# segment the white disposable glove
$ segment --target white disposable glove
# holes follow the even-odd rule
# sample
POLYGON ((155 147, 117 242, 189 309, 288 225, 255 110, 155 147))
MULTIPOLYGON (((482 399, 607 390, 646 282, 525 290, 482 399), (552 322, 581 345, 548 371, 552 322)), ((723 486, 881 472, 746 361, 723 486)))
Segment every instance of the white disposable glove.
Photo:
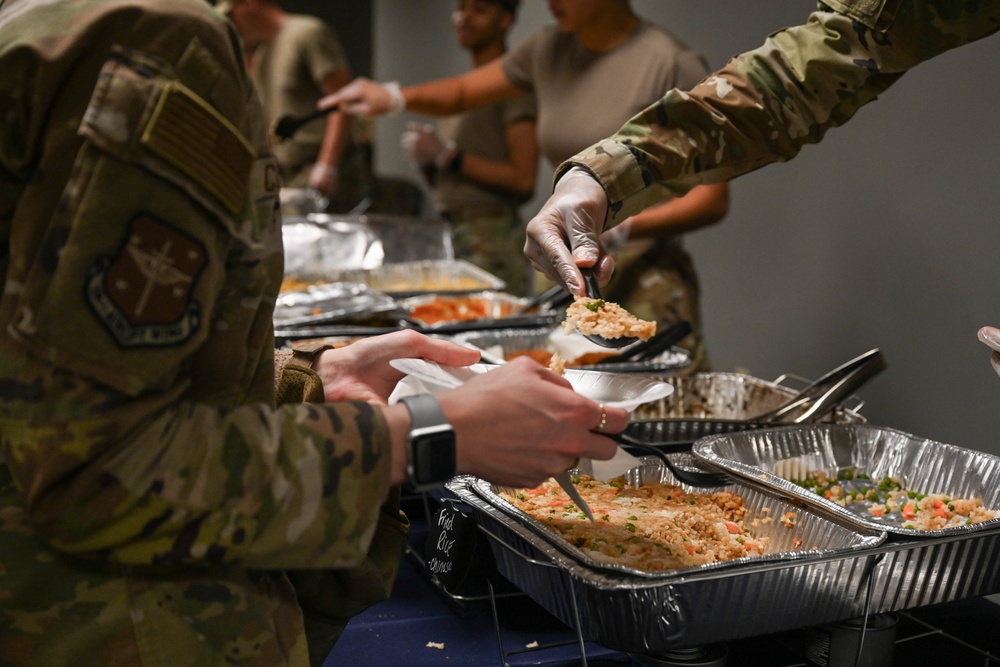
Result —
POLYGON ((995 371, 1000 375, 1000 329, 992 327, 984 327, 979 330, 978 335, 979 340, 984 343, 992 349, 990 360, 995 371))
POLYGON ((602 242, 607 252, 613 255, 617 254, 625 245, 629 239, 632 223, 630 217, 615 227, 604 232, 601 237, 602 242))
POLYGON ((336 193, 339 183, 339 169, 335 166, 317 162, 311 170, 308 180, 309 187, 317 190, 323 195, 328 198, 332 196, 336 193))
POLYGON ((409 122, 406 129, 401 136, 400 142, 403 152, 409 160, 423 167, 434 165, 443 169, 447 164, 448 157, 455 151, 455 143, 451 141, 445 141, 437 133, 435 127, 431 124, 424 124, 409 122))
POLYGON ((398 82, 391 82, 384 84, 362 77, 358 77, 338 91, 319 100, 317 107, 322 110, 337 105, 341 110, 354 115, 362 115, 373 116, 399 113, 405 108, 406 104, 398 82))
POLYGON ((602 245, 601 236, 608 208, 608 200, 603 188, 595 178, 582 168, 573 167, 564 174, 557 183, 551 196, 527 226, 524 252, 535 268, 551 280, 561 283, 573 294, 581 295, 585 294, 583 279, 578 267, 593 267, 600 284, 605 284, 613 272, 614 261, 602 245))

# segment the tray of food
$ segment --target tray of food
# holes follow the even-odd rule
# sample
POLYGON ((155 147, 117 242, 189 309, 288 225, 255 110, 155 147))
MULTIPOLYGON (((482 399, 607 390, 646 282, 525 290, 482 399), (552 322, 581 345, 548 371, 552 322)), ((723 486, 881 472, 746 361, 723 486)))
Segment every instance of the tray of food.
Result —
POLYGON ((351 277, 365 283, 398 299, 430 293, 447 294, 469 293, 490 290, 502 291, 505 285, 503 280, 465 260, 432 260, 386 264, 374 269, 346 272, 344 277, 351 277))
POLYGON ((400 309, 397 302, 387 295, 371 288, 363 283, 341 283, 312 284, 299 290, 292 290, 281 292, 276 301, 273 319, 276 328, 336 322, 351 319, 365 318, 378 314, 386 314, 400 309))
MULTIPOLYGON (((643 405, 633 415, 627 433, 645 440, 690 442, 706 436, 746 430, 769 428, 775 425, 750 421, 753 417, 773 409, 797 394, 796 389, 781 383, 788 382, 787 376, 771 381, 744 374, 712 372, 682 376, 674 375, 662 377, 663 381, 671 383, 675 390, 669 399, 643 405)), ((838 423, 862 423, 866 421, 859 411, 863 404, 859 399, 850 399, 832 411, 820 421, 838 423)))
POLYGON ((863 424, 832 424, 756 430, 709 437, 694 443, 694 455, 735 475, 769 487, 822 513, 833 514, 863 529, 884 531, 892 537, 921 538, 987 530, 1000 527, 1000 457, 922 438, 889 428, 863 424))
MULTIPOLYGON (((603 535, 565 537, 507 500, 521 491, 496 486, 474 477, 455 477, 447 487, 468 505, 491 546, 499 572, 553 614, 588 638, 611 648, 626 651, 660 651, 677 647, 694 646, 851 618, 862 614, 866 589, 878 560, 875 550, 884 540, 884 533, 858 530, 794 505, 767 489, 738 484, 714 490, 705 495, 730 494, 740 497, 742 516, 733 521, 693 522, 678 529, 668 508, 653 509, 647 499, 629 501, 630 507, 617 510, 618 528, 603 535), (746 554, 731 559, 692 563, 682 555, 677 567, 659 569, 614 562, 617 537, 623 550, 634 543, 639 554, 675 550, 667 542, 654 547, 660 534, 698 534, 736 546, 746 554), (663 512, 661 531, 638 526, 643 504, 650 514, 663 512)), ((658 462, 640 467, 626 484, 653 482, 652 490, 673 481, 658 462)), ((703 542, 693 552, 710 559, 703 542)), ((661 564, 667 562, 660 556, 649 556, 661 564)), ((680 545, 678 556, 689 553, 680 545)), ((691 490, 680 490, 686 500, 691 490)))
POLYGON ((438 333, 461 331, 533 326, 557 321, 562 315, 554 311, 544 311, 529 313, 522 312, 530 299, 515 296, 504 292, 487 291, 467 294, 429 294, 410 297, 400 300, 405 319, 420 328, 438 333))
MULTIPOLYGON (((782 498, 739 483, 708 489, 696 489, 680 484, 656 458, 641 457, 640 466, 615 479, 600 481, 576 472, 572 482, 597 519, 592 523, 552 479, 533 489, 499 487, 483 482, 472 485, 474 491, 584 564, 592 568, 651 578, 674 577, 697 571, 738 567, 751 561, 758 562, 795 559, 821 553, 848 552, 881 544, 885 534, 876 530, 855 531, 824 518, 820 513, 803 512, 782 498)), ((671 458, 679 461, 686 455, 676 455, 671 458)))
POLYGON ((632 362, 615 363, 613 358, 624 351, 603 347, 589 341, 579 333, 566 333, 560 326, 526 327, 521 329, 501 328, 456 334, 453 340, 482 350, 493 358, 507 360, 521 356, 529 356, 545 366, 551 366, 554 354, 558 354, 562 359, 566 368, 590 369, 618 373, 632 373, 649 374, 666 373, 690 366, 690 353, 680 348, 669 348, 647 360, 632 362))

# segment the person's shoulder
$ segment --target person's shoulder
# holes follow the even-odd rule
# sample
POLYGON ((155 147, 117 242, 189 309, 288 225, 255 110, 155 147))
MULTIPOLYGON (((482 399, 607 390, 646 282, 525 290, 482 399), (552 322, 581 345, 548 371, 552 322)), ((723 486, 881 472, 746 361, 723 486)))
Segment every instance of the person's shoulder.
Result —
POLYGON ((554 25, 546 25, 534 31, 515 45, 512 51, 528 51, 549 50, 557 47, 563 41, 566 35, 554 25))
POLYGON ((673 52, 686 51, 692 50, 682 39, 662 26, 642 20, 636 28, 631 41, 635 47, 644 49, 655 48, 668 49, 673 52))
POLYGON ((333 33, 332 28, 325 21, 318 17, 312 15, 302 14, 290 14, 286 15, 285 23, 281 31, 290 34, 305 34, 321 32, 328 33, 333 33))

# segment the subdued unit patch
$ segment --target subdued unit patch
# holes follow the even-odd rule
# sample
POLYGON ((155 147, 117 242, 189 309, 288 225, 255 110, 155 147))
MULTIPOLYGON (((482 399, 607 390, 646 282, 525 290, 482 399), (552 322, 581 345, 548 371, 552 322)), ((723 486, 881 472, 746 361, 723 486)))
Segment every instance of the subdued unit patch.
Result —
POLYGON ((207 252, 200 242, 177 229, 146 214, 139 214, 129 224, 129 235, 116 257, 99 257, 89 268, 85 288, 88 301, 93 311, 121 345, 127 347, 146 347, 172 345, 188 340, 197 330, 201 323, 200 306, 193 299, 194 288, 201 271, 207 262, 207 252))
POLYGON ((239 132, 218 112, 203 100, 181 84, 171 83, 162 94, 151 121, 143 133, 142 144, 154 153, 179 169, 192 178, 203 188, 217 198, 231 213, 238 213, 242 205, 254 159, 254 149, 239 132))

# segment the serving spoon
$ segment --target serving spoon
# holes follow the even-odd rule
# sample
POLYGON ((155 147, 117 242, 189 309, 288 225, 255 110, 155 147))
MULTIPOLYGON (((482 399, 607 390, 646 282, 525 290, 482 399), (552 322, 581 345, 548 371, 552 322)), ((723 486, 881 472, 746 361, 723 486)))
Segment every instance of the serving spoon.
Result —
POLYGON ((323 109, 319 109, 304 116, 298 117, 288 115, 280 116, 272 126, 272 135, 278 144, 290 138, 305 124, 330 113, 337 110, 338 106, 334 105, 323 109))
MULTIPOLYGON (((595 334, 583 334, 585 338, 596 344, 607 348, 620 349, 628 346, 639 340, 635 337, 628 337, 624 336, 616 338, 608 338, 595 334)), ((603 300, 597 278, 592 269, 580 269, 584 279, 587 296, 592 299, 604 301, 603 300)))

